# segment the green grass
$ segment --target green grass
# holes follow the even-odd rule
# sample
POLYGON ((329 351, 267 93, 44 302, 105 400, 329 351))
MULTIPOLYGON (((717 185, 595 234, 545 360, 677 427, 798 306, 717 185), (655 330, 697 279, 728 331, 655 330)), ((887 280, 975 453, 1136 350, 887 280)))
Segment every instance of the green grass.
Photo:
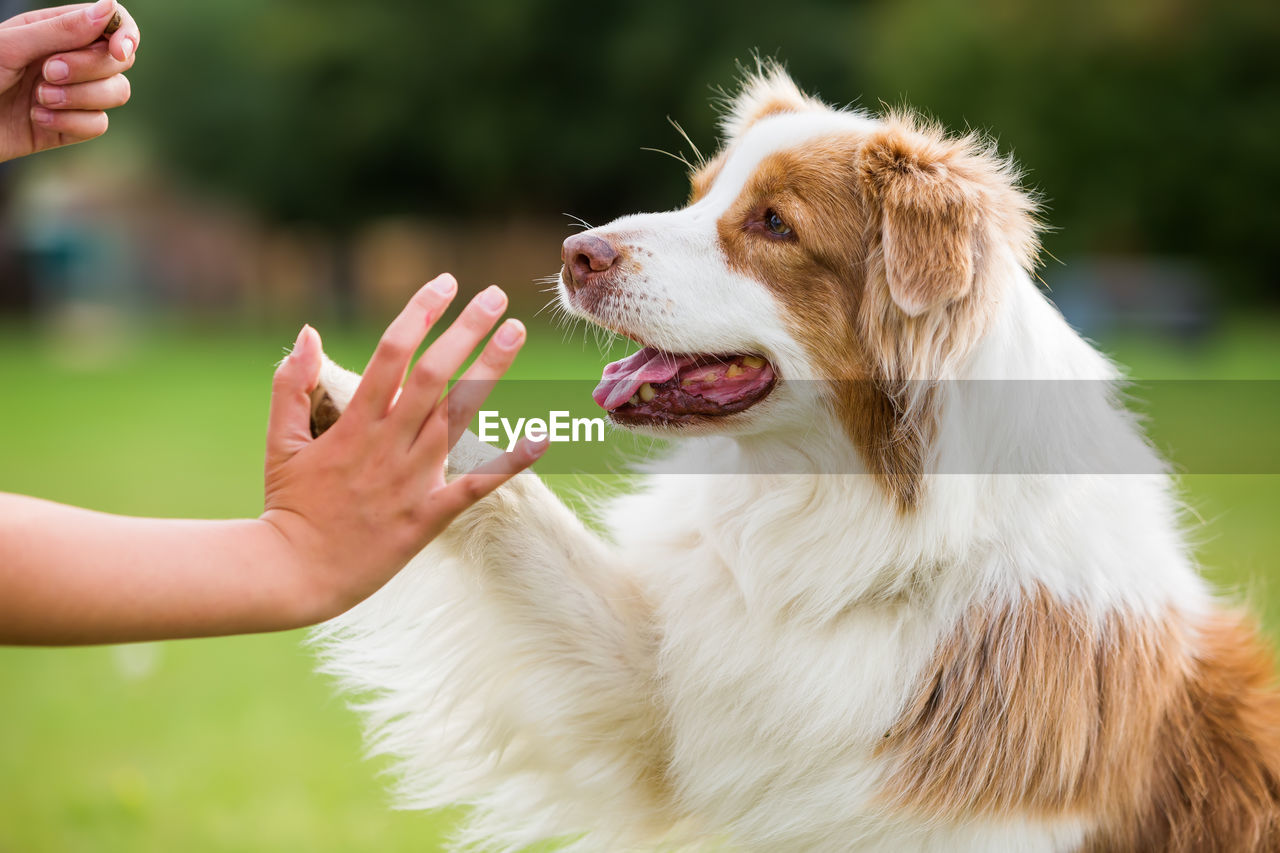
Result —
MULTIPOLYGON (((168 643, 138 647, 50 650, 0 649, 0 851, 437 850, 446 818, 390 811, 377 763, 362 761, 356 720, 313 669, 301 632, 277 635, 168 643)), ((255 515, 260 505, 261 449, 271 368, 292 335, 201 330, 150 332, 107 354, 12 327, 0 330, 0 388, 4 388, 0 488, 117 512, 172 516, 227 517, 255 515)), ((1191 503, 1206 520, 1201 553, 1211 575, 1223 585, 1249 590, 1273 629, 1280 624, 1280 589, 1276 589, 1280 476, 1198 474, 1184 478, 1191 503)), ((1115 342, 1116 353, 1142 378, 1280 378, 1280 341, 1275 325, 1255 321, 1193 352, 1138 338, 1115 342)), ((603 360, 593 346, 536 328, 516 373, 526 378, 594 378, 603 360)), ((1153 408, 1157 438, 1178 452, 1179 429, 1160 431, 1166 422, 1195 424, 1206 404, 1175 400, 1153 408)), ((376 332, 327 336, 327 347, 340 361, 359 366, 372 348, 376 332)), ((1235 421, 1227 442, 1275 449, 1272 419, 1235 421)))

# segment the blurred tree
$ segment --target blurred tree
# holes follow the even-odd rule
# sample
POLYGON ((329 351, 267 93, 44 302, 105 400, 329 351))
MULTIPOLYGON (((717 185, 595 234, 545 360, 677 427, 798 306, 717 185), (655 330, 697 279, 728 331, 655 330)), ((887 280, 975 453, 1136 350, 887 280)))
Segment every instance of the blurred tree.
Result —
POLYGON ((134 73, 136 114, 149 127, 158 155, 182 172, 244 197, 276 218, 311 221, 341 230, 373 214, 426 213, 437 217, 572 212, 596 223, 628 211, 671 207, 684 198, 682 167, 639 147, 681 148, 665 117, 676 118, 704 150, 715 146, 710 87, 733 87, 737 65, 757 51, 785 59, 802 85, 836 102, 911 103, 957 128, 994 129, 1049 201, 1052 252, 1130 250, 1203 256, 1237 275, 1228 279, 1239 295, 1274 294, 1278 254, 1280 163, 1273 155, 1280 128, 1280 3, 1254 0, 1212 6, 1184 0, 1047 0, 1033 5, 1013 0, 765 3, 719 0, 582 5, 568 0, 439 0, 430 4, 400 0, 355 5, 337 0, 224 0, 213 5, 136 0, 131 5, 144 26, 144 56, 134 73))
MULTIPOLYGON (((147 56, 136 70, 136 109, 154 129, 161 154, 183 170, 242 192, 277 215, 339 224, 379 213, 422 210, 469 215, 503 209, 565 209, 607 217, 640 206, 670 205, 683 196, 681 167, 640 151, 641 146, 676 147, 681 143, 664 118, 679 117, 705 145, 712 143, 711 85, 731 85, 737 59, 748 59, 757 42, 735 4, 719 0, 697 4, 617 4, 588 9, 568 0, 529 3, 391 0, 356 7, 336 0, 289 0, 268 4, 231 0, 212 6, 182 7, 143 1, 133 4, 146 28, 147 56)), ((851 29, 849 5, 834 2, 823 15, 782 16, 799 43, 809 19, 830 28, 833 16, 851 29)), ((850 70, 844 42, 829 38, 827 52, 845 74, 850 70)))

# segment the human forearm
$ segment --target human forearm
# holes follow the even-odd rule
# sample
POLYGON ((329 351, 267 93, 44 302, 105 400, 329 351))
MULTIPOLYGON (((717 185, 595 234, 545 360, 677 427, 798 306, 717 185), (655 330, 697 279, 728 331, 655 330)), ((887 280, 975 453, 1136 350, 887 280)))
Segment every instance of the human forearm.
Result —
POLYGON ((259 519, 214 521, 138 518, 110 515, 16 495, 0 495, 0 643, 61 644, 115 642, 278 630, 308 624, 336 613, 327 590, 297 562, 297 556, 275 527, 259 519))

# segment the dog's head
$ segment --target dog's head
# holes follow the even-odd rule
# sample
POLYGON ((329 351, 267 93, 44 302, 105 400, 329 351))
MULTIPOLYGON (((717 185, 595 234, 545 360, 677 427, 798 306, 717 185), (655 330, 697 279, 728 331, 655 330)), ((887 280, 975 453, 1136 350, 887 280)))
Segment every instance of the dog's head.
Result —
POLYGON ((649 431, 754 433, 804 424, 818 402, 841 423, 871 472, 879 474, 905 504, 912 504, 931 424, 928 383, 950 377, 982 333, 1008 274, 1032 266, 1037 245, 1032 201, 1017 189, 1010 164, 973 136, 953 138, 903 112, 880 117, 831 108, 801 92, 780 68, 767 65, 748 78, 723 117, 724 147, 691 174, 692 192, 686 208, 665 213, 632 215, 572 236, 564 244, 559 297, 570 311, 642 344, 640 352, 608 366, 594 397, 616 423, 649 431))

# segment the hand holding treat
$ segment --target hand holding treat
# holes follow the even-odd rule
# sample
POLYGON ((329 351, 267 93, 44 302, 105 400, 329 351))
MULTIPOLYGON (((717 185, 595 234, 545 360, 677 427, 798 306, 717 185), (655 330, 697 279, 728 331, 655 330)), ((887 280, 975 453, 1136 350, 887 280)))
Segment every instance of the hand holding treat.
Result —
POLYGON ((139 29, 125 8, 113 0, 100 0, 92 4, 77 4, 28 12, 0 23, 0 161, 101 136, 108 129, 106 110, 123 105, 130 97, 130 85, 123 73, 132 67, 140 40, 139 29))

